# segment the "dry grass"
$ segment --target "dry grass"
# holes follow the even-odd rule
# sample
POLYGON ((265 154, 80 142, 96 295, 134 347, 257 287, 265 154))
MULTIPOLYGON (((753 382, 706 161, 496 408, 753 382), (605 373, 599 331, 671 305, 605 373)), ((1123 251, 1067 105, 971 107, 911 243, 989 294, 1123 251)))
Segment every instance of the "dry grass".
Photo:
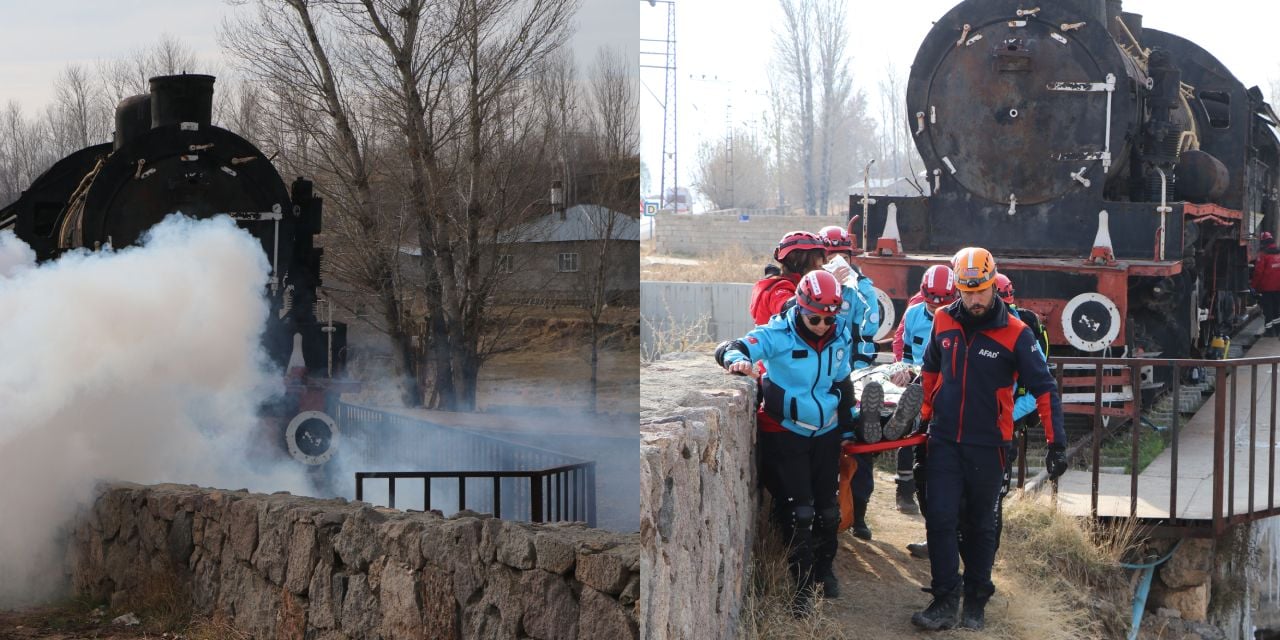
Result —
POLYGON ((839 605, 820 598, 816 600, 815 612, 798 620, 787 610, 794 591, 794 582, 787 567, 786 548, 777 532, 763 515, 759 515, 757 525, 758 534, 754 544, 750 586, 743 609, 738 637, 748 640, 827 640, 847 637, 830 610, 839 605))
POLYGON ((713 345, 709 338, 710 333, 709 329, 710 315, 705 314, 692 321, 680 322, 673 320, 668 312, 666 319, 656 324, 649 318, 642 318, 643 328, 650 336, 650 341, 641 348, 641 362, 650 362, 660 359, 663 354, 681 353, 713 345))
POLYGON ((998 556, 999 568, 1007 580, 1002 586, 1010 604, 1008 614, 1012 627, 1023 633, 1034 632, 1037 638, 1100 638, 1123 637, 1127 629, 1129 613, 1126 605, 1132 599, 1131 575, 1118 564, 1137 551, 1139 543, 1134 523, 1126 522, 1110 526, 1066 515, 1053 508, 1044 497, 1014 497, 1006 502, 1004 531, 998 556))
POLYGON ((109 613, 108 620, 131 611, 140 618, 142 630, 156 634, 175 631, 185 628, 192 619, 192 601, 189 585, 171 573, 155 573, 139 587, 129 592, 128 596, 120 608, 109 613))
POLYGON ((710 256, 696 258, 697 264, 693 265, 677 264, 645 264, 644 258, 650 256, 642 256, 640 280, 653 281, 696 282, 724 282, 753 283, 764 276, 763 268, 771 262, 770 256, 750 253, 738 245, 732 245, 710 256))
POLYGON ((183 635, 188 640, 252 640, 252 636, 235 628, 225 614, 219 612, 210 617, 201 617, 193 619, 183 635))

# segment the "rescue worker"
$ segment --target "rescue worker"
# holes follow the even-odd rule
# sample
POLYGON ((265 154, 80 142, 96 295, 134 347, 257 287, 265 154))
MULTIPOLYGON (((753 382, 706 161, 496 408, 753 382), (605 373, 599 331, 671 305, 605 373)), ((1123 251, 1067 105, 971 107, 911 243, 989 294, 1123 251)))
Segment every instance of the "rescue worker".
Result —
MULTIPOLYGON (((1037 418, 1035 397, 1028 393, 1024 385, 1018 384, 1016 389, 1013 411, 1014 435, 1005 458, 1004 478, 999 497, 999 509, 995 512, 996 546, 998 550, 1003 520, 1003 502, 1011 488, 1013 469, 1017 462, 1018 447, 1017 438, 1028 429, 1039 425, 1037 418)), ((1031 310, 1018 307, 1015 300, 1013 283, 1006 275, 997 272, 994 286, 996 293, 1007 306, 1010 312, 1016 314, 1032 331, 1041 347, 1041 354, 1047 358, 1047 335, 1037 315, 1031 310)), ((921 558, 928 558, 928 544, 924 543, 908 543, 907 548, 911 555, 921 558)), ((916 455, 921 464, 927 464, 923 455, 916 455)), ((962 541, 964 534, 962 522, 960 534, 962 541)))
MULTIPOLYGON (((848 315, 851 337, 855 347, 851 357, 852 370, 857 371, 871 366, 875 363, 876 346, 874 338, 879 329, 879 306, 872 280, 863 274, 852 261, 854 250, 853 240, 844 227, 832 225, 819 230, 818 236, 824 241, 827 261, 837 256, 842 257, 849 266, 835 270, 834 274, 841 283, 848 283, 850 278, 856 280, 854 287, 847 287, 842 305, 848 315)), ((870 498, 874 490, 873 454, 855 454, 857 468, 847 490, 852 492, 854 515, 852 529, 854 536, 864 540, 872 540, 872 533, 866 520, 870 498)), ((845 439, 873 443, 879 442, 884 435, 880 418, 884 395, 882 385, 872 380, 863 387, 857 410, 859 432, 842 434, 845 439)))
MULTIPOLYGON (((796 285, 803 274, 822 268, 831 247, 821 236, 807 231, 792 231, 784 235, 772 255, 781 266, 779 273, 767 275, 754 285, 748 309, 757 325, 766 325, 771 317, 786 310, 787 304, 794 304, 796 285)), ((846 287, 842 290, 842 305, 848 316, 851 335, 873 337, 878 329, 878 306, 869 306, 866 302, 875 300, 870 280, 858 272, 858 289, 846 287)), ((852 439, 856 430, 865 440, 869 437, 880 438, 880 412, 883 401, 883 391, 878 383, 863 388, 863 400, 854 410, 855 422, 844 438, 852 439)), ((864 497, 861 508, 854 511, 863 515, 855 519, 855 533, 862 531, 870 539, 870 532, 865 523, 865 514, 872 487, 869 480, 856 483, 855 497, 860 492, 864 497)), ((854 350, 858 353, 855 365, 860 368, 874 358, 874 341, 867 339, 854 350), (869 347, 870 357, 865 356, 869 347)), ((846 234, 837 249, 851 255, 853 243, 846 234)), ((764 474, 761 481, 772 496, 778 495, 770 476, 764 474)), ((851 273, 835 274, 842 284, 856 268, 850 265, 851 273)), ((826 591, 827 596, 836 598, 839 589, 831 588, 826 591)), ((871 469, 869 463, 862 474, 870 479, 871 469)), ((757 368, 762 375, 765 371, 765 365, 761 362, 757 368)), ((827 227, 824 232, 833 228, 843 232, 839 227, 827 227)))
POLYGON ((1260 234, 1261 245, 1259 254, 1256 260, 1250 283, 1252 288, 1259 293, 1265 322, 1263 335, 1269 337, 1280 337, 1280 251, 1271 233, 1265 231, 1260 234))
POLYGON ((781 265, 781 273, 768 275, 756 283, 750 296, 749 311, 756 325, 766 325, 772 316, 780 312, 784 304, 794 296, 797 284, 804 274, 820 268, 825 260, 826 250, 824 242, 815 234, 804 231, 792 231, 783 236, 773 254, 774 259, 781 265))
MULTIPOLYGON (((952 270, 946 265, 933 265, 923 274, 918 292, 912 298, 895 332, 894 343, 895 362, 902 364, 889 378, 894 385, 906 388, 900 398, 895 417, 902 416, 899 420, 912 421, 917 415, 924 395, 918 383, 919 368, 923 361, 924 349, 932 331, 934 314, 938 308, 954 301, 958 295, 952 270)), ((898 448, 897 459, 896 499, 898 511, 905 513, 917 513, 915 501, 916 485, 913 469, 914 463, 913 447, 898 448)))
POLYGON ((936 312, 931 339, 927 343, 921 372, 925 396, 920 418, 927 423, 926 522, 931 570, 930 605, 912 616, 913 625, 930 631, 956 627, 981 630, 985 625, 985 605, 995 591, 990 577, 996 548, 995 517, 1013 428, 1012 409, 1016 383, 1021 382, 1035 400, 1048 445, 1044 466, 1054 480, 1067 470, 1060 396, 1033 332, 995 295, 996 261, 987 249, 968 247, 955 254, 952 265, 961 299, 936 312), (960 558, 964 560, 964 574, 960 575, 960 558), (958 534, 963 521, 963 540, 958 534))
POLYGON ((717 350, 717 361, 731 373, 755 375, 754 363, 765 362, 767 370, 760 379, 764 400, 756 416, 761 429, 762 473, 770 477, 775 517, 790 548, 788 562, 797 587, 791 604, 794 615, 810 612, 816 584, 820 583, 828 595, 839 588, 831 568, 837 549, 836 534, 840 516, 836 497, 841 434, 852 426, 854 398, 850 379, 852 344, 847 315, 841 312, 842 288, 833 275, 819 269, 803 276, 796 291, 796 304, 740 338, 717 350))

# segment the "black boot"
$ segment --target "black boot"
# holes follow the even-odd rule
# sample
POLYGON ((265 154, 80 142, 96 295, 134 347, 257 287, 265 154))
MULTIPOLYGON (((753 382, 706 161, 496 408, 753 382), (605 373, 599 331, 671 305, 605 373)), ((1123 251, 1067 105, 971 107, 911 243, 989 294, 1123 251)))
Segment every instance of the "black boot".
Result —
POLYGON ((840 588, 839 583, 835 575, 833 570, 828 570, 820 579, 819 581, 823 589, 823 596, 828 599, 838 599, 840 596, 840 588))
POLYGON ((796 589, 788 609, 794 618, 802 618, 813 612, 814 592, 816 587, 811 568, 798 572, 793 565, 792 572, 796 580, 796 589))
POLYGON ((912 615, 911 621, 913 625, 926 630, 944 630, 954 628, 958 623, 960 604, 960 589, 954 589, 948 593, 939 594, 930 589, 923 589, 924 591, 933 595, 933 601, 923 610, 912 615))
POLYGON ((913 477, 912 479, 896 479, 896 494, 897 508, 901 513, 914 514, 920 513, 914 501, 915 491, 915 481, 913 477))
POLYGON ((860 539, 869 541, 872 540, 872 533, 867 525, 865 517, 868 505, 867 501, 859 500, 855 497, 854 506, 854 522, 852 528, 854 536, 860 539))
POLYGON ((885 440, 896 440, 905 436, 911 428, 921 409, 923 398, 923 390, 920 384, 909 384, 900 396, 894 411, 883 428, 883 436, 885 440))
POLYGON ((883 429, 881 421, 881 412, 883 405, 883 388, 879 383, 874 381, 868 383, 863 387, 859 403, 859 418, 858 431, 864 443, 873 444, 880 442, 883 436, 883 429))
POLYGON ((982 630, 985 626, 985 607, 994 592, 994 586, 980 587, 970 587, 966 586, 964 590, 963 603, 960 624, 960 628, 972 630, 982 630))
POLYGON ((824 598, 835 599, 840 596, 840 588, 833 567, 838 548, 837 536, 840 517, 839 507, 833 505, 820 511, 815 519, 813 531, 814 555, 814 574, 816 578, 816 586, 821 585, 824 598))
POLYGON ((964 596, 960 625, 960 628, 972 630, 982 630, 985 626, 985 618, 984 614, 987 598, 964 596))

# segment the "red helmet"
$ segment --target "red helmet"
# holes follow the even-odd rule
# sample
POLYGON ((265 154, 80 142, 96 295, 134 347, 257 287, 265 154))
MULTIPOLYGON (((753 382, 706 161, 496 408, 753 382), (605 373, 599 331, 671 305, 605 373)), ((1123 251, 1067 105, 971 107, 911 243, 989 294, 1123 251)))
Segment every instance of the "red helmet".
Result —
POLYGON ((938 305, 951 303, 957 296, 954 273, 951 268, 944 265, 935 265, 928 268, 921 279, 920 293, 928 303, 938 305))
POLYGON ((800 281, 796 294, 797 303, 800 307, 816 314, 829 315, 835 314, 840 310, 842 301, 841 286, 837 281, 834 275, 824 270, 816 270, 808 273, 800 281))
POLYGON ((1007 304, 1014 304, 1014 287, 1012 282, 1008 277, 1003 274, 997 273, 995 283, 996 294, 1007 304))
POLYGON ((821 229, 818 234, 825 244, 827 253, 846 252, 853 252, 853 242, 851 236, 843 227, 831 225, 821 229))
POLYGON ((783 236, 774 252, 774 259, 781 262, 793 251, 816 250, 825 250, 825 244, 819 236, 807 231, 792 231, 783 236))

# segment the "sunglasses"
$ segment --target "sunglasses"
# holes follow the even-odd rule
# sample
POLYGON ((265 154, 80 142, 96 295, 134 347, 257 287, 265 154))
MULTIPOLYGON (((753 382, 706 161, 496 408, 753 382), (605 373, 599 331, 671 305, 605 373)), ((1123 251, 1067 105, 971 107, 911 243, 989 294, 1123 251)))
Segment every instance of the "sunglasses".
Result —
POLYGON ((824 324, 828 326, 833 325, 836 320, 836 316, 825 316, 806 314, 804 316, 808 324, 815 327, 824 324))

